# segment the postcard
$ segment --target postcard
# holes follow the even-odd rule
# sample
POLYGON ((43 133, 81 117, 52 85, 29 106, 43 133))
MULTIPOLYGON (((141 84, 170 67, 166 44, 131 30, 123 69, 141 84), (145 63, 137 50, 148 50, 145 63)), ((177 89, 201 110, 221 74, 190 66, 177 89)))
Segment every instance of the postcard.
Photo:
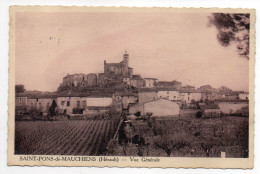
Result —
POLYGON ((177 168, 253 168, 254 154, 254 77, 255 55, 255 9, 186 8, 89 7, 40 6, 10 6, 9 110, 8 127, 8 165, 31 166, 63 166, 177 168))

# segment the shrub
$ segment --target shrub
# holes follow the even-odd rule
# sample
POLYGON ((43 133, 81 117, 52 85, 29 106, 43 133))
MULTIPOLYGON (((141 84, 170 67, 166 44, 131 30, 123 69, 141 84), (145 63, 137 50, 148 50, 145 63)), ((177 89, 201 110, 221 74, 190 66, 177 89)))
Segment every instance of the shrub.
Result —
POLYGON ((196 111, 196 118, 202 118, 202 111, 198 111, 197 113, 196 111))
POLYGON ((139 117, 140 115, 141 117, 141 111, 140 113, 139 111, 134 114, 134 115, 139 117))

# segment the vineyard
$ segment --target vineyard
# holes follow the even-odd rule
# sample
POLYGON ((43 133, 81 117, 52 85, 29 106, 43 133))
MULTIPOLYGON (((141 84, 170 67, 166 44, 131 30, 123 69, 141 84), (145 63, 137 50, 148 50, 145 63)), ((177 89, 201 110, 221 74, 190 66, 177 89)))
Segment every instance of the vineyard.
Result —
POLYGON ((45 155, 101 155, 105 153, 106 147, 109 141, 112 137, 117 128, 116 121, 110 120, 77 120, 73 121, 59 121, 51 122, 35 121, 37 122, 29 121, 16 121, 15 128, 15 154, 45 155))

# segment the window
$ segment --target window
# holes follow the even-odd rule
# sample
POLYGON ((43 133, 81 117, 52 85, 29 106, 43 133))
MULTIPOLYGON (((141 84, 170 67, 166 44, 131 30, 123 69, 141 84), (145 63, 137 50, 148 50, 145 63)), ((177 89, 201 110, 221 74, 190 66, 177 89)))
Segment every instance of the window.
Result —
POLYGON ((80 101, 77 101, 77 108, 80 108, 80 101))
POLYGON ((64 105, 64 101, 61 101, 61 105, 63 106, 64 105))
POLYGON ((86 106, 86 101, 83 101, 83 107, 85 110, 86 106))
POLYGON ((67 106, 70 106, 70 101, 67 101, 67 106))
POLYGON ((167 93, 168 94, 169 94, 168 90, 167 93))
POLYGON ((21 100, 23 98, 19 98, 21 102, 21 100))
POLYGON ((36 100, 38 103, 38 98, 36 100))

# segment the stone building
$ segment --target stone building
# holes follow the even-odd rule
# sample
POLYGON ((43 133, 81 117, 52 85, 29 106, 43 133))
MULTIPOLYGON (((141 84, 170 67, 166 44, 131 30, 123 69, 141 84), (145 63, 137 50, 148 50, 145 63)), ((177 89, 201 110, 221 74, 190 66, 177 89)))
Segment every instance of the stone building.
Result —
POLYGON ((115 110, 119 112, 120 112, 124 109, 128 109, 130 105, 134 104, 138 102, 138 97, 137 93, 121 92, 115 92, 112 97, 113 101, 113 105, 115 110))
POLYGON ((82 86, 86 85, 87 79, 87 75, 81 73, 79 74, 73 74, 71 75, 69 74, 63 78, 63 81, 61 85, 63 86, 67 86, 72 87, 82 86))
POLYGON ((65 95, 61 95, 58 97, 57 98, 57 103, 58 109, 60 113, 69 114, 73 114, 73 110, 80 110, 82 111, 81 114, 83 114, 83 111, 87 109, 90 108, 91 112, 93 112, 93 109, 104 108, 109 108, 112 104, 112 99, 111 95, 107 94, 69 94, 65 95))
POLYGON ((133 75, 132 79, 131 77, 130 80, 130 86, 132 86, 138 88, 142 88, 143 87, 145 82, 144 81, 140 75, 133 75))
POLYGON ((147 88, 151 88, 155 87, 157 82, 158 82, 158 79, 154 78, 144 78, 144 87, 147 88))
POLYGON ((179 100, 183 101, 187 104, 189 104, 193 101, 197 102, 201 100, 202 98, 202 94, 199 90, 195 89, 195 87, 188 86, 186 87, 185 87, 181 89, 180 88, 179 95, 179 100))
POLYGON ((125 54, 123 56, 123 61, 122 61, 119 63, 107 63, 105 59, 104 64, 104 72, 106 75, 110 74, 114 74, 118 76, 127 77, 128 77, 132 78, 133 74, 133 68, 129 67, 129 53, 128 55, 126 51, 125 50, 125 54))
POLYGON ((91 86, 89 87, 93 86, 96 86, 97 84, 97 75, 93 73, 91 73, 87 75, 87 86, 91 86))
POLYGON ((178 100, 179 98, 179 91, 176 90, 178 89, 170 88, 159 88, 158 87, 157 92, 158 99, 161 98, 167 99, 172 101, 174 100, 178 100))
POLYGON ((139 103, 143 103, 154 100, 158 99, 157 91, 156 89, 148 88, 142 88, 144 89, 139 89, 138 94, 138 101, 139 103))

